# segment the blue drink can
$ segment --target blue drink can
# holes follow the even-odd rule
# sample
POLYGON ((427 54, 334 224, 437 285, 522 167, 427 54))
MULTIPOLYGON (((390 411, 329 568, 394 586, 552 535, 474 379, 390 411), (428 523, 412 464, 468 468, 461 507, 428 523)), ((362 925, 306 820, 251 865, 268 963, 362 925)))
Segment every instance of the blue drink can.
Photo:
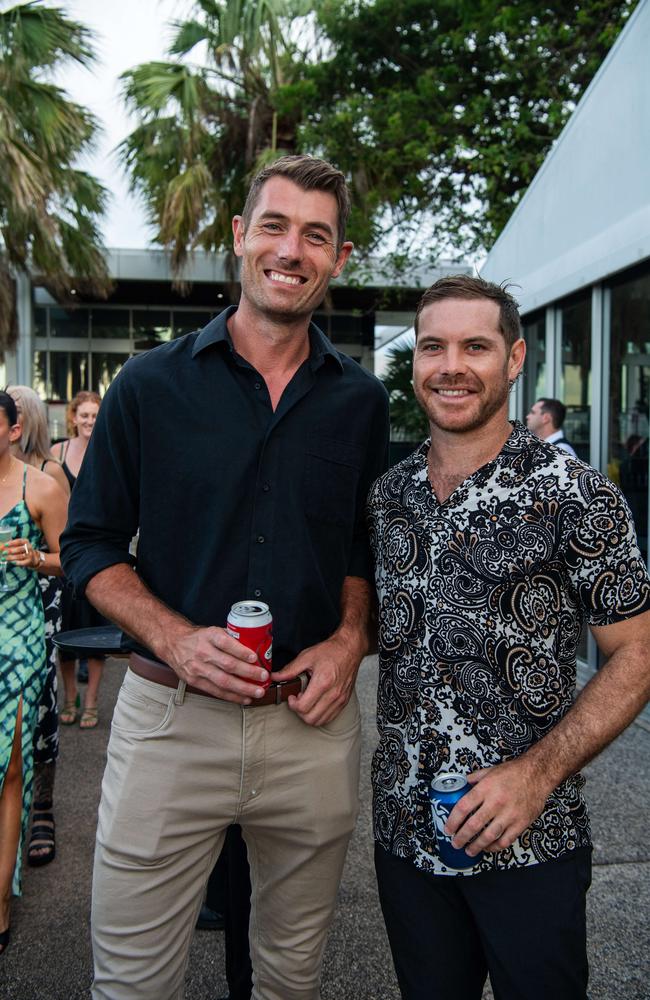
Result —
POLYGON ((465 869, 475 866, 483 856, 483 851, 474 857, 470 857, 464 849, 454 848, 451 843, 452 838, 444 832, 445 824, 456 803, 471 789, 464 775, 450 772, 442 772, 431 782, 430 797, 440 859, 446 867, 456 869, 465 869))

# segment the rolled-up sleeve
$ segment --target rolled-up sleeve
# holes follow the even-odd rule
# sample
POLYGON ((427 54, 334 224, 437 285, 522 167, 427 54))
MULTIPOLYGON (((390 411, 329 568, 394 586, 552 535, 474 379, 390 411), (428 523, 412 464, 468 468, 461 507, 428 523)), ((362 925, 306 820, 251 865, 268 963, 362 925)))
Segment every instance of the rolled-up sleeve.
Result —
POLYGON ((133 564, 134 560, 129 551, 129 545, 139 525, 139 490, 140 442, 137 395, 134 388, 133 364, 128 362, 109 389, 102 403, 84 461, 71 496, 67 526, 61 537, 61 559, 65 576, 72 582, 76 595, 82 595, 90 579, 102 570, 119 563, 133 564))

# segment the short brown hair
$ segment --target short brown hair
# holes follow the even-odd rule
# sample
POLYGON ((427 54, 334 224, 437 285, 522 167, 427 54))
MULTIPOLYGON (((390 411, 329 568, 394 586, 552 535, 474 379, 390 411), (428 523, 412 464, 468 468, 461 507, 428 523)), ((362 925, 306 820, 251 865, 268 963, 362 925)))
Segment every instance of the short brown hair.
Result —
POLYGON ((558 429, 562 428, 566 415, 566 407, 560 400, 553 398, 541 397, 537 400, 541 405, 542 412, 547 413, 551 416, 553 426, 558 429))
POLYGON ((418 335, 418 327, 421 314, 425 308, 436 302, 451 298, 462 299, 487 299, 493 301, 499 306, 500 312, 499 327, 509 351, 517 340, 521 338, 521 324, 517 302, 507 290, 508 285, 499 285, 471 275, 458 274, 441 278, 425 291, 418 304, 414 323, 416 340, 418 335))
POLYGON ((337 251, 341 248, 344 241, 346 228, 350 212, 350 198, 344 174, 325 160, 305 154, 284 156, 261 170, 254 178, 248 192, 242 215, 245 227, 249 222, 263 186, 270 178, 278 176, 286 178, 305 191, 316 190, 331 193, 336 199, 338 211, 337 216, 337 251))
POLYGON ((78 408, 84 403, 91 402, 97 404, 98 408, 101 404, 101 398, 97 392, 82 390, 77 393, 69 403, 66 412, 66 419, 68 432, 71 437, 77 436, 77 432, 76 427, 73 422, 73 418, 76 414, 78 408))

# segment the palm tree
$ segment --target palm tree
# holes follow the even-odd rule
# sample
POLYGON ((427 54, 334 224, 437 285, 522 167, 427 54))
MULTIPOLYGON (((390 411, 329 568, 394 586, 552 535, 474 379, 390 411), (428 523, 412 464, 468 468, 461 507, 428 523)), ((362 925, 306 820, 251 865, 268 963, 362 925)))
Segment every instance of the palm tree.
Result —
POLYGON ((413 391, 412 375, 413 349, 414 345, 412 341, 394 347, 387 352, 389 359, 386 371, 382 378, 386 389, 389 393, 392 439, 404 441, 419 441, 428 436, 428 419, 416 400, 413 391))
POLYGON ((171 251, 172 266, 182 287, 182 271, 190 252, 198 247, 215 252, 231 246, 231 217, 242 209, 251 175, 266 162, 297 148, 297 130, 302 112, 298 91, 307 47, 314 55, 315 29, 304 0, 197 0, 193 18, 175 25, 176 33, 170 48, 171 61, 142 64, 122 75, 126 103, 139 122, 119 148, 134 191, 141 193, 158 241, 171 251), (203 57, 199 65, 189 61, 197 53, 203 57))
POLYGON ((69 18, 58 8, 46 7, 35 1, 0 11, 0 349, 10 345, 16 337, 15 304, 15 274, 25 271, 44 283, 56 296, 64 294, 74 286, 105 295, 110 288, 97 224, 105 208, 106 191, 94 177, 74 166, 80 154, 90 148, 99 127, 90 112, 67 99, 65 92, 50 80, 68 59, 88 67, 94 59, 89 30, 69 18))

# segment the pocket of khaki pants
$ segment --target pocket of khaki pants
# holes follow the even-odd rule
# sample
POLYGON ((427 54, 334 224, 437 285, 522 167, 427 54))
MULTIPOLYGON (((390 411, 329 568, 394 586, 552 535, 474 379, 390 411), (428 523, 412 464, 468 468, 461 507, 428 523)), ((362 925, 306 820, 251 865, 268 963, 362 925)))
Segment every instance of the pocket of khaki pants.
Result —
POLYGON ((120 691, 116 705, 112 722, 112 728, 119 732, 133 736, 144 737, 160 733, 168 724, 173 714, 174 708, 174 691, 170 690, 169 698, 166 702, 158 701, 140 694, 123 686, 120 691))
POLYGON ((360 710, 357 696, 354 692, 348 703, 335 719, 328 723, 318 727, 319 731, 325 735, 337 738, 342 738, 347 736, 354 732, 360 725, 360 710))

